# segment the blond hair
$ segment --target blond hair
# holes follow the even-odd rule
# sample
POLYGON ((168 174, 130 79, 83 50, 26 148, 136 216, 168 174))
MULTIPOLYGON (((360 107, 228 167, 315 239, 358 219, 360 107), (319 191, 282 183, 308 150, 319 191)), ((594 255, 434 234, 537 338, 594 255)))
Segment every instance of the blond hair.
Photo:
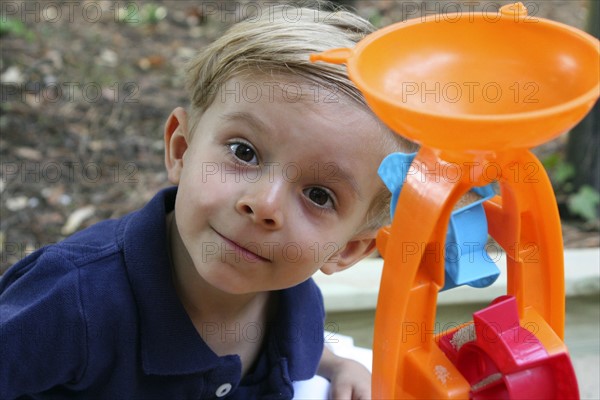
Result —
MULTIPOLYGON (((273 76, 292 76, 323 87, 335 87, 338 94, 344 95, 362 107, 368 109, 364 97, 348 77, 345 66, 319 62, 311 63, 308 55, 339 47, 352 47, 363 38, 374 30, 373 25, 357 15, 323 1, 317 1, 307 6, 300 6, 298 2, 290 4, 271 5, 264 9, 258 9, 259 13, 233 25, 218 39, 206 47, 195 57, 188 62, 186 69, 186 86, 191 98, 190 126, 192 132, 202 113, 212 104, 223 85, 232 78, 258 75, 273 76)), ((375 230, 389 221, 389 193, 384 187, 373 199, 363 230, 375 230)), ((385 140, 389 151, 410 151, 410 142, 390 132, 394 140, 385 140)))

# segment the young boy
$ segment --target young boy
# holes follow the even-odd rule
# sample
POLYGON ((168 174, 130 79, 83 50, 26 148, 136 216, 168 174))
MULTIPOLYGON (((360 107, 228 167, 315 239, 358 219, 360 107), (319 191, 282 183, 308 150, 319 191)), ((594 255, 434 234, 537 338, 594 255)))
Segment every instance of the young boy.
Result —
POLYGON ((0 399, 28 396, 39 398, 184 399, 191 398, 292 399, 294 381, 310 379, 317 372, 332 381, 332 398, 370 398, 369 372, 355 362, 337 357, 323 348, 324 311, 321 294, 310 277, 319 269, 328 274, 346 269, 373 251, 377 228, 387 221, 389 195, 375 174, 380 161, 392 151, 410 151, 408 144, 385 128, 367 108, 360 93, 347 78, 343 67, 308 61, 309 54, 336 47, 351 47, 373 29, 366 21, 345 11, 327 12, 307 9, 271 6, 259 16, 236 25, 189 63, 188 82, 192 102, 189 113, 176 107, 165 126, 165 160, 169 181, 177 186, 159 192, 145 207, 118 220, 105 221, 82 231, 56 245, 45 247, 14 265, 0 280, 1 343, 0 399))

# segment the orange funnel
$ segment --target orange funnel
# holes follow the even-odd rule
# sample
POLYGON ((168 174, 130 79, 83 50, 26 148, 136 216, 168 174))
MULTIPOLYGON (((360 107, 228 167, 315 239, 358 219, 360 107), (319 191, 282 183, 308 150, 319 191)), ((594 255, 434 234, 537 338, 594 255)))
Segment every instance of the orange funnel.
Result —
POLYGON ((369 35, 353 49, 336 49, 316 55, 311 59, 347 64, 349 76, 364 94, 375 113, 397 133, 430 147, 452 150, 502 150, 509 147, 533 147, 551 139, 574 126, 589 110, 599 95, 600 53, 597 39, 565 24, 512 12, 505 7, 500 14, 448 14, 441 19, 435 15, 394 24, 369 35))

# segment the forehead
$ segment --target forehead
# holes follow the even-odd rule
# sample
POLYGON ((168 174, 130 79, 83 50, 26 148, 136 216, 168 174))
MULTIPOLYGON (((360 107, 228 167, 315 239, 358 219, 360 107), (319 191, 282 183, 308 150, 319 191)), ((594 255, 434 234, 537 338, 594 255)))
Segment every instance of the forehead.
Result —
POLYGON ((213 102, 259 103, 285 102, 283 103, 352 104, 357 107, 366 109, 366 106, 358 103, 341 90, 338 84, 316 78, 310 79, 296 75, 283 73, 276 73, 268 74, 249 70, 245 76, 234 76, 219 86, 214 94, 213 102))
POLYGON ((315 82, 299 77, 278 74, 271 76, 262 75, 245 77, 234 77, 221 86, 211 106, 226 115, 244 114, 259 121, 276 122, 286 130, 306 129, 310 128, 325 129, 322 133, 328 132, 337 133, 332 139, 344 142, 366 140, 363 146, 369 144, 383 144, 385 136, 392 135, 379 119, 375 117, 366 105, 361 104, 339 91, 335 84, 315 82))

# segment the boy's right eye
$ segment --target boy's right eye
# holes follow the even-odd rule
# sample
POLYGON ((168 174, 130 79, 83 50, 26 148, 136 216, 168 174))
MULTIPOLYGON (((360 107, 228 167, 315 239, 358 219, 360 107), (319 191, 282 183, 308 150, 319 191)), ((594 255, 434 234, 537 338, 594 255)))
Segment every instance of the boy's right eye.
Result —
POLYGON ((247 164, 258 164, 258 161, 255 150, 249 145, 245 143, 238 142, 227 144, 230 150, 236 158, 243 162, 247 164))

